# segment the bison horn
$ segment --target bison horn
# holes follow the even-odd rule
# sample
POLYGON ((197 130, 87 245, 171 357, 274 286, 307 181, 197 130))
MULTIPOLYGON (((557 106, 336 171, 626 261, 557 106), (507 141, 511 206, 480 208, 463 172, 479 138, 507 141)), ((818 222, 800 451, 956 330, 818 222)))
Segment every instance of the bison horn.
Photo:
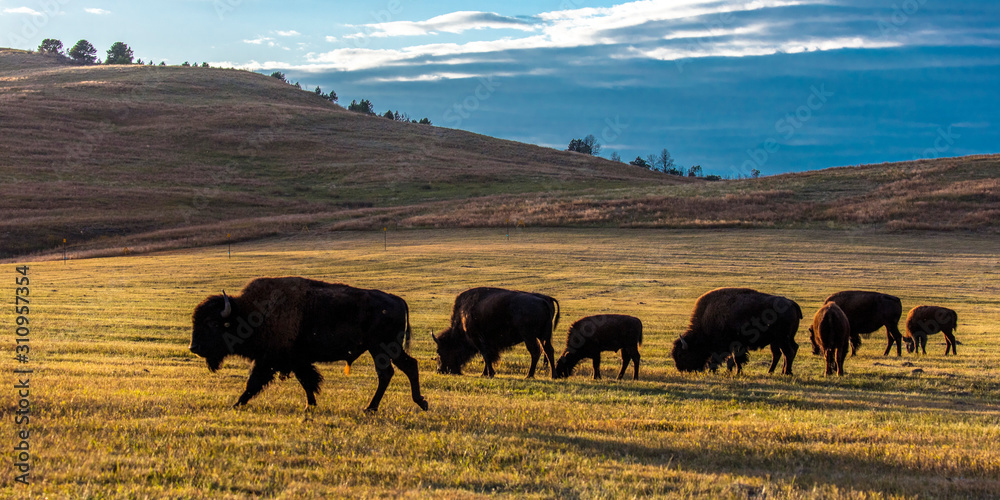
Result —
POLYGON ((688 349, 688 345, 685 339, 682 338, 684 337, 679 337, 679 340, 681 344, 682 348, 682 349, 686 350, 688 349))
POLYGON ((434 334, 432 329, 430 332, 431 336, 435 343, 435 344, 439 344, 439 339, 434 334))
POLYGON ((225 305, 223 310, 221 313, 221 318, 228 318, 231 314, 232 310, 230 300, 226 294, 223 290, 224 301, 225 299, 225 305))

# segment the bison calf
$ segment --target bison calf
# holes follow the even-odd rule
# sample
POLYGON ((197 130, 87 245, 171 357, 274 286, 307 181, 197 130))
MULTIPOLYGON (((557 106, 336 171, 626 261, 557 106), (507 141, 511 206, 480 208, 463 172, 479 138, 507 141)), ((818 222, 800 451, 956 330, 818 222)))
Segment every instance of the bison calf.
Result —
POLYGON ((844 362, 850 346, 850 327, 848 318, 841 308, 834 302, 827 302, 818 310, 814 316, 812 325, 809 329, 814 354, 821 354, 825 356, 826 362, 826 375, 831 375, 835 369, 839 376, 844 376, 844 362))
POLYGON ((593 376, 595 380, 601 378, 600 365, 602 351, 621 351, 622 365, 617 380, 622 379, 630 362, 634 365, 633 379, 638 380, 640 357, 638 349, 642 342, 642 323, 637 317, 615 314, 588 316, 575 322, 569 329, 565 351, 557 361, 553 378, 568 378, 578 363, 585 358, 592 358, 594 372, 593 376))
POLYGON ((908 352, 913 353, 919 347, 923 354, 926 354, 926 344, 928 336, 942 331, 946 340, 945 356, 950 352, 957 355, 955 338, 953 332, 957 330, 957 313, 953 310, 945 307, 924 305, 916 307, 909 311, 906 321, 906 333, 903 339, 906 343, 908 352))

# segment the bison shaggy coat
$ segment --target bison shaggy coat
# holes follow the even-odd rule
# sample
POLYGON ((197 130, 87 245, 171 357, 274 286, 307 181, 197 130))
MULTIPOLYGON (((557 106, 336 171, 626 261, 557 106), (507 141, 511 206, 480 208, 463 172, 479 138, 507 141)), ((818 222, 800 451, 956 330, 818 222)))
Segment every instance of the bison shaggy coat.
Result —
POLYGON ((908 352, 912 353, 918 348, 926 355, 926 344, 928 336, 939 332, 943 332, 946 342, 945 356, 951 353, 957 355, 956 346, 957 342, 953 334, 957 329, 957 314, 954 310, 944 307, 921 305, 910 310, 906 319, 906 333, 903 339, 906 343, 908 352))
POLYGON ((634 365, 633 379, 638 380, 640 357, 638 349, 642 342, 642 322, 637 317, 615 314, 589 316, 581 319, 570 327, 567 338, 566 348, 556 363, 554 378, 568 378, 577 364, 584 358, 591 358, 593 362, 593 379, 600 379, 600 357, 602 351, 621 351, 622 367, 616 379, 622 379, 630 362, 634 365))
POLYGON ((711 364, 716 366, 731 356, 736 362, 739 373, 747 351, 771 346, 772 362, 768 373, 773 372, 783 353, 785 357, 782 373, 792 375, 792 364, 799 345, 794 340, 802 314, 797 303, 784 297, 767 294, 744 288, 720 288, 706 293, 697 299, 688 330, 674 342, 671 354, 679 371, 701 371, 711 364))
POLYGON ((348 365, 365 352, 372 354, 378 376, 378 387, 366 410, 376 411, 394 372, 392 365, 399 367, 409 379, 413 401, 425 411, 428 406, 419 389, 418 364, 405 350, 411 335, 408 306, 400 297, 376 290, 367 290, 296 277, 254 279, 247 284, 240 295, 230 297, 223 294, 208 297, 194 309, 191 351, 205 358, 211 371, 216 371, 228 356, 238 356, 254 362, 245 389, 234 406, 244 406, 279 374, 284 378, 293 373, 306 392, 308 407, 313 407, 323 378, 313 365, 317 362, 347 361, 348 365))
POLYGON ((887 334, 887 346, 883 355, 888 355, 894 343, 897 348, 897 356, 901 356, 902 342, 902 335, 898 328, 898 323, 902 313, 901 299, 892 295, 877 292, 865 291, 841 291, 826 298, 825 302, 835 302, 844 312, 847 316, 850 324, 851 334, 852 356, 861 344, 861 335, 871 333, 885 326, 887 334))
POLYGON ((453 308, 450 327, 433 337, 439 358, 438 372, 444 374, 461 374, 462 368, 478 351, 485 361, 483 376, 495 377, 493 365, 499 360, 501 352, 523 342, 531 357, 531 363, 527 377, 532 378, 535 374, 537 362, 543 350, 549 366, 554 366, 554 350, 551 343, 552 333, 559 320, 559 304, 554 298, 542 294, 485 287, 468 289, 457 296, 453 308))
POLYGON ((826 375, 831 375, 835 370, 839 376, 844 376, 844 362, 850 346, 850 327, 848 318, 841 308, 834 302, 825 302, 814 316, 813 322, 809 329, 814 354, 825 356, 826 364, 826 375))

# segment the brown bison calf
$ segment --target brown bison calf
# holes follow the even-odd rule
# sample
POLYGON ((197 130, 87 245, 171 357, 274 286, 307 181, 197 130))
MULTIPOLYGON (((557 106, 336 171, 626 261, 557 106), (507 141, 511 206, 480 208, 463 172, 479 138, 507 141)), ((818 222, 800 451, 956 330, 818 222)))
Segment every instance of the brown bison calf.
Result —
POLYGON ((957 355, 955 338, 953 332, 957 330, 957 314, 954 310, 944 307, 923 305, 916 307, 909 311, 906 321, 906 333, 903 339, 906 343, 908 352, 913 353, 919 347, 923 354, 926 354, 926 344, 928 336, 942 331, 946 340, 946 356, 950 352, 957 355))
POLYGON ((638 380, 640 357, 638 349, 642 342, 642 323, 638 318, 626 315, 608 314, 585 317, 575 322, 569 329, 566 349, 556 363, 554 374, 554 378, 568 378, 577 364, 584 358, 592 358, 595 380, 601 378, 600 365, 600 356, 602 351, 621 351, 622 365, 617 379, 622 379, 630 362, 634 365, 633 379, 638 380))
POLYGON ((850 346, 851 332, 848 318, 842 309, 834 302, 826 302, 814 315, 813 323, 809 330, 814 354, 818 355, 823 354, 826 360, 826 375, 831 375, 835 369, 839 376, 844 376, 844 362, 850 346))

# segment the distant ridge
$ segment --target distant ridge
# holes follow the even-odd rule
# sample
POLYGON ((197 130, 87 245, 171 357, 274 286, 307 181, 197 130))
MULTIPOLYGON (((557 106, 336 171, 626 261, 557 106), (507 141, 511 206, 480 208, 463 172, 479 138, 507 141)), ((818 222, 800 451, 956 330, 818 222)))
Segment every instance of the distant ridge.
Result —
POLYGON ((595 157, 492 138, 463 131, 393 121, 355 114, 271 77, 245 71, 190 67, 74 65, 59 58, 0 48, 0 211, 0 258, 55 251, 65 238, 78 252, 90 254, 216 244, 231 238, 245 240, 299 232, 392 227, 499 227, 511 220, 534 226, 667 227, 812 227, 997 231, 1000 214, 1000 157, 994 155, 841 168, 740 181, 709 182, 661 174, 595 157))

